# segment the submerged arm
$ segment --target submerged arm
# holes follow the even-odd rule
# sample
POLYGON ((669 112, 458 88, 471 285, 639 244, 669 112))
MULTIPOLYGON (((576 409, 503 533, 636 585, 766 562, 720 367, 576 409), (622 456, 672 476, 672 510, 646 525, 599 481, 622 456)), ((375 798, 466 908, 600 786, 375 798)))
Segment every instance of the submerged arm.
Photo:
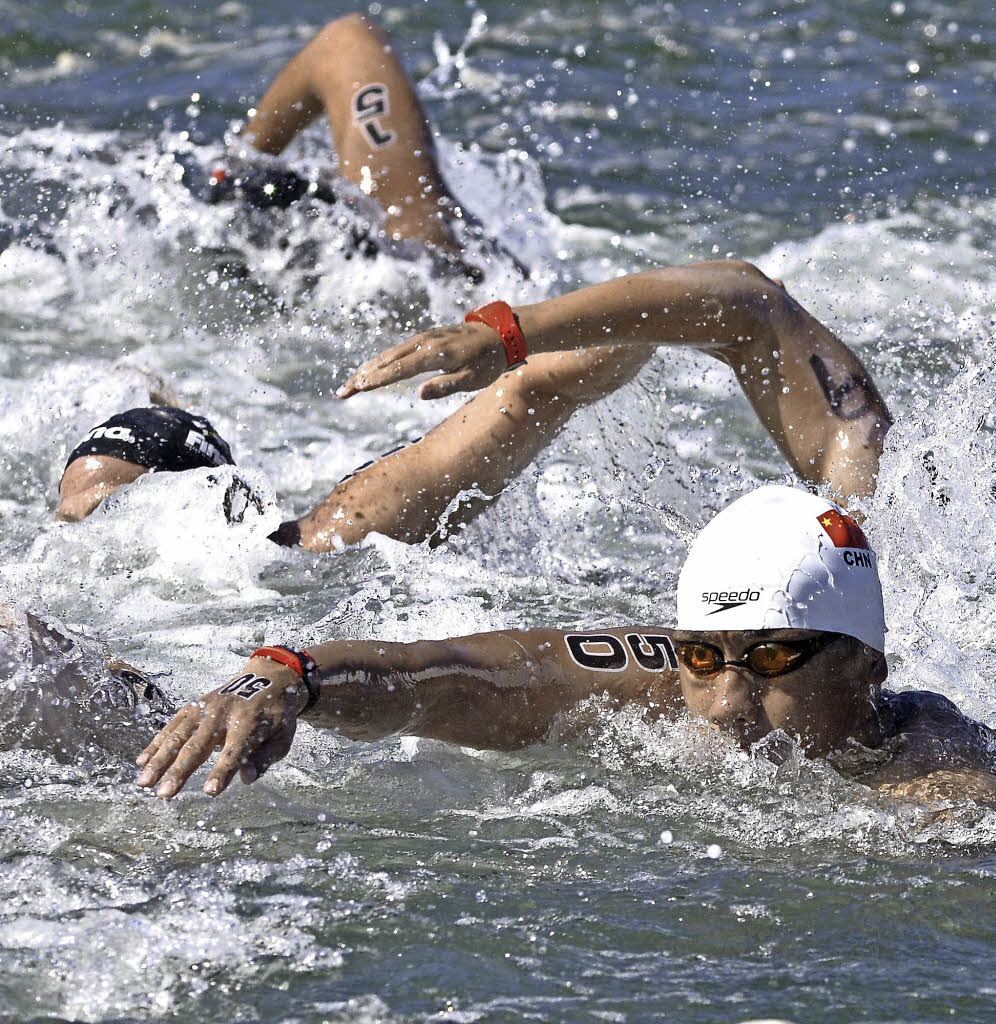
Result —
POLYGON ((873 788, 893 796, 927 802, 944 801, 970 801, 984 805, 996 807, 996 775, 978 770, 963 769, 959 770, 940 770, 902 782, 873 784, 873 788))
MULTIPOLYGON (((309 723, 364 741, 401 733, 483 748, 510 749, 536 742, 545 737, 557 715, 589 697, 604 694, 618 703, 640 703, 656 713, 675 712, 682 706, 673 651, 667 631, 637 627, 592 634, 567 634, 550 630, 510 631, 408 644, 355 641, 334 642, 308 649, 319 667, 319 701, 308 712, 309 723)), ((225 747, 203 789, 211 796, 223 791, 238 770, 249 783, 290 750, 297 718, 309 694, 295 671, 263 657, 251 658, 239 678, 182 709, 139 757, 139 786, 157 786, 159 796, 172 797, 219 745, 225 747)))

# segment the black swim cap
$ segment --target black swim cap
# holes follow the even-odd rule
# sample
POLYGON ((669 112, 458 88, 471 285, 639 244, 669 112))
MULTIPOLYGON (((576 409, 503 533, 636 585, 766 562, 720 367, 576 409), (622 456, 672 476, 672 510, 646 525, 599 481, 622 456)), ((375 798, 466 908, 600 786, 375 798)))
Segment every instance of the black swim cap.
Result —
POLYGON ((171 406, 156 406, 147 408, 136 408, 113 416, 91 431, 69 456, 66 467, 79 458, 91 455, 115 457, 144 467, 151 471, 176 472, 205 467, 235 464, 229 447, 206 419, 171 406))

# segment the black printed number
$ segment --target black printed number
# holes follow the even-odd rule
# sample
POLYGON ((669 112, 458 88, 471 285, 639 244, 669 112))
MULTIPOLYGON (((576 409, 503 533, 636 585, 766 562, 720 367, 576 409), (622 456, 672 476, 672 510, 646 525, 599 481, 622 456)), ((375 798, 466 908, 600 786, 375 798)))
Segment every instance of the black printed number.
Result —
POLYGON ((390 112, 388 88, 384 85, 377 82, 363 87, 354 94, 352 106, 353 119, 366 135, 372 145, 378 148, 388 145, 395 140, 395 133, 382 127, 378 119, 388 116, 390 112))
POLYGON ((387 87, 380 84, 372 84, 361 89, 354 95, 354 115, 356 119, 361 121, 372 117, 383 116, 389 112, 387 87))
POLYGON ((625 667, 628 659, 621 641, 610 634, 587 634, 585 635, 569 635, 565 637, 571 656, 575 662, 586 668, 597 671, 618 671, 625 667))
POLYGON ((652 635, 631 633, 626 635, 626 641, 630 648, 637 663, 646 671, 659 671, 665 668, 677 669, 678 665, 676 655, 671 639, 666 635, 652 635))
POLYGON ((249 673, 236 678, 224 686, 219 693, 230 693, 244 699, 249 700, 259 692, 271 685, 271 681, 264 677, 249 673))
POLYGON ((638 665, 645 670, 653 672, 677 668, 677 659, 670 636, 665 635, 630 633, 625 636, 626 646, 615 636, 608 634, 566 634, 565 639, 572 661, 589 670, 610 672, 621 671, 628 665, 630 651, 638 665))

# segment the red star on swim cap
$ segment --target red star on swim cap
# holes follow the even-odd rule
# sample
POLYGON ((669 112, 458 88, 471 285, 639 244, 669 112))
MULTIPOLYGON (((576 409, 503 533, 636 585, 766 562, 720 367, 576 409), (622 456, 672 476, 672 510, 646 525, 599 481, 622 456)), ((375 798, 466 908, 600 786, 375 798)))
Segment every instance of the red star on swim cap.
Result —
POLYGON ((870 550, 870 546, 859 526, 853 518, 834 509, 829 509, 817 517, 820 524, 837 548, 853 548, 870 550))

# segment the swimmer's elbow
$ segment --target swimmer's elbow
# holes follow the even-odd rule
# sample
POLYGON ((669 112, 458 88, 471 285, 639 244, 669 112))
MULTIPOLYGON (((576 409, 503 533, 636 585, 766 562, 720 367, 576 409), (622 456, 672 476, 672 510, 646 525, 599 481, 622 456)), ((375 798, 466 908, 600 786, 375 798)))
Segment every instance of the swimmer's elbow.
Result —
POLYGON ((374 22, 366 15, 358 11, 354 11, 332 20, 325 24, 316 37, 316 42, 336 45, 342 42, 345 35, 362 30, 371 30, 374 26, 374 22))
POLYGON ((740 259, 730 258, 722 260, 714 261, 709 265, 715 266, 745 279, 762 283, 775 283, 755 265, 748 261, 740 259))

